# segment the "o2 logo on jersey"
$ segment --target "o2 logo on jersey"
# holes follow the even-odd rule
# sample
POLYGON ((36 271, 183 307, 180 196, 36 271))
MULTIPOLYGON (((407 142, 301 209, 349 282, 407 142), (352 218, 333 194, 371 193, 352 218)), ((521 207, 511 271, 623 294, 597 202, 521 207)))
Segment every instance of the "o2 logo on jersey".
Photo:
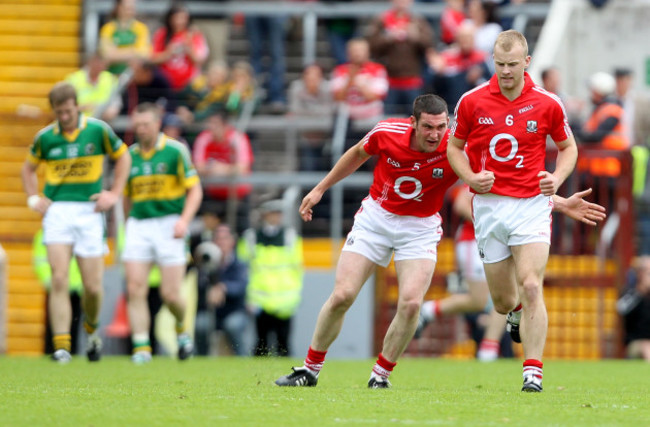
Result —
POLYGON ((517 168, 522 168, 524 167, 523 163, 524 157, 523 155, 517 155, 518 147, 518 143, 517 139, 513 136, 507 133, 501 133, 496 135, 490 140, 489 147, 489 151, 492 158, 497 161, 502 162, 507 162, 516 158, 519 160, 515 166, 517 168), (505 157, 498 154, 497 151, 497 145, 501 143, 505 143, 510 142, 511 146, 510 151, 505 157))
POLYGON ((416 178, 409 176, 402 176, 395 181, 394 188, 395 193, 404 199, 411 200, 422 201, 422 185, 421 181, 416 178), (414 187, 410 193, 406 193, 401 190, 402 185, 406 183, 412 183, 414 187))

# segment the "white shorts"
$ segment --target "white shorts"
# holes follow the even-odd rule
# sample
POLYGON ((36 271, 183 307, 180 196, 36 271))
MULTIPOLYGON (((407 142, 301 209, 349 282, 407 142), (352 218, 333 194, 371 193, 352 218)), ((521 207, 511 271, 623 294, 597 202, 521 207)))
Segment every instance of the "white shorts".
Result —
POLYGON ((128 218, 126 222, 125 239, 125 244, 122 256, 123 261, 152 262, 162 266, 186 264, 185 238, 173 238, 174 225, 180 217, 179 215, 168 215, 161 217, 144 219, 128 218))
POLYGON ((103 214, 95 211, 95 202, 74 202, 58 201, 52 203, 46 212, 42 222, 43 226, 43 241, 44 245, 53 244, 67 244, 72 245, 74 255, 81 257, 101 257, 109 252, 104 240, 105 226, 103 214))
POLYGON ((437 247, 442 237, 441 218, 439 214, 423 218, 412 216, 401 216, 388 212, 368 197, 362 203, 361 207, 355 216, 353 228, 348 235, 342 250, 361 254, 373 262, 384 267, 388 266, 394 251, 395 261, 410 259, 428 259, 437 262, 437 247))
POLYGON ((455 254, 457 267, 462 277, 466 280, 476 282, 485 282, 486 278, 483 263, 479 255, 477 240, 465 240, 455 242, 455 254))
POLYGON ((484 263, 495 263, 511 257, 510 247, 526 244, 542 242, 550 245, 551 233, 551 215, 553 204, 551 197, 542 195, 529 198, 515 198, 490 194, 478 194, 473 197, 473 211, 475 231, 479 250, 479 255, 484 263))

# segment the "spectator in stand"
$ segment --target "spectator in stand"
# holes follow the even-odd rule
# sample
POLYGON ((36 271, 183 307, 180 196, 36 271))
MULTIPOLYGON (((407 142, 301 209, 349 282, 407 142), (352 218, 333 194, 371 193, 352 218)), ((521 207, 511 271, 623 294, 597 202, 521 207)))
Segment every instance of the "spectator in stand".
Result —
MULTIPOLYGON (((331 117, 334 112, 335 106, 329 86, 329 82, 324 78, 322 68, 316 64, 310 64, 303 69, 302 78, 292 82, 289 89, 289 115, 297 118, 306 117, 331 117)), ((323 151, 329 132, 315 130, 300 132, 300 169, 309 171, 324 170, 329 170, 323 151)))
MULTIPOLYGON (((239 131, 229 123, 227 112, 222 110, 214 113, 206 120, 205 125, 206 129, 197 136, 193 148, 193 161, 199 174, 203 178, 232 178, 250 174, 253 162, 253 152, 247 135, 239 131)), ((248 210, 249 198, 252 188, 250 184, 230 184, 226 182, 211 185, 208 181, 205 187, 206 198, 217 201, 226 202, 232 196, 237 203, 238 210, 237 219, 237 228, 240 232, 248 228, 248 210)), ((218 205, 224 210, 216 213, 221 217, 225 217, 226 203, 218 205)))
POLYGON ((202 121, 217 110, 225 110, 231 113, 238 113, 242 108, 245 102, 254 99, 255 91, 255 81, 250 64, 244 61, 237 61, 230 71, 224 62, 218 61, 211 64, 206 73, 198 76, 179 94, 181 99, 181 106, 177 109, 177 113, 186 124, 202 121))
POLYGON ((439 93, 447 102, 451 112, 462 94, 484 82, 490 78, 490 73, 487 61, 488 57, 486 53, 476 48, 475 43, 475 25, 470 21, 464 21, 456 33, 456 45, 441 52, 431 54, 428 59, 430 69, 433 74, 432 84, 434 93, 439 93))
POLYGON ((624 121, 627 132, 628 141, 633 145, 644 145, 650 143, 650 113, 650 97, 641 94, 636 91, 634 87, 634 74, 631 69, 622 67, 614 69, 614 74, 616 81, 616 95, 620 101, 624 111, 624 121))
POLYGON ((255 100, 255 96, 257 84, 252 66, 247 61, 238 61, 232 66, 231 75, 228 85, 228 97, 225 104, 226 111, 239 113, 246 102, 255 100))
POLYGON ((562 76, 560 71, 557 67, 551 66, 542 70, 541 74, 542 86, 544 89, 558 96, 565 106, 570 125, 579 121, 580 112, 584 109, 584 102, 580 99, 569 97, 562 89, 562 76))
POLYGON ((385 101, 386 114, 410 115, 414 99, 424 91, 424 84, 422 75, 425 65, 426 53, 434 51, 434 36, 432 28, 425 19, 412 13, 413 0, 392 0, 392 8, 383 13, 372 22, 368 37, 373 58, 385 66, 388 74, 389 88, 385 101))
POLYGON ((557 95, 562 99, 563 97, 561 90, 561 74, 559 70, 555 67, 549 67, 542 70, 541 75, 542 83, 542 87, 546 90, 557 95))
POLYGON ((118 115, 121 107, 119 96, 112 102, 111 98, 117 89, 117 79, 114 74, 106 71, 106 62, 98 53, 94 53, 89 56, 84 67, 68 75, 65 80, 73 86, 77 92, 77 101, 81 111, 89 115, 93 116, 100 106, 104 109, 100 118, 105 121, 110 121, 118 115))
POLYGON ((638 258, 635 265, 628 275, 627 285, 623 295, 617 302, 617 311, 623 318, 625 333, 626 356, 629 358, 641 358, 650 363, 650 256, 646 255, 638 258))
MULTIPOLYGON (((325 24, 331 51, 337 65, 347 62, 347 56, 346 47, 348 42, 357 35, 357 19, 348 17, 338 17, 334 18, 325 19, 325 24)), ((357 0, 322 0, 323 3, 342 2, 352 3, 357 0)))
POLYGON ((250 46, 250 61, 256 76, 266 76, 262 83, 267 92, 266 100, 269 104, 273 113, 284 113, 286 109, 285 82, 286 64, 285 50, 287 17, 280 16, 246 15, 245 24, 250 46), (263 60, 265 56, 265 52, 269 53, 269 67, 263 66, 263 60))
POLYGON ((223 108, 228 95, 228 80, 230 71, 227 64, 222 61, 215 61, 210 64, 206 71, 193 79, 179 94, 179 103, 181 104, 177 109, 177 113, 186 125, 196 121, 201 121, 212 112, 212 108, 223 108))
POLYGON ((492 55, 494 44, 498 36, 503 30, 499 22, 497 11, 497 5, 493 2, 486 0, 470 0, 467 9, 468 13, 467 16, 474 24, 476 29, 475 38, 475 42, 476 48, 485 52, 489 55, 492 55))
POLYGON ((184 124, 178 115, 172 113, 168 113, 163 116, 162 125, 162 132, 169 137, 185 145, 188 150, 191 150, 190 146, 187 140, 183 137, 184 129, 184 124))
POLYGON ((445 5, 440 18, 440 30, 441 34, 440 37, 442 42, 450 46, 456 39, 456 33, 462 23, 466 18, 464 10, 464 0, 445 0, 445 5))
MULTIPOLYGON (((577 140, 583 144, 587 144, 608 150, 628 150, 630 145, 626 135, 625 124, 623 118, 624 111, 615 95, 615 80, 613 76, 604 72, 597 72, 590 77, 588 84, 590 91, 590 97, 594 108, 589 118, 582 126, 574 131, 577 140)), ((578 161, 578 171, 587 172, 594 176, 601 176, 615 178, 621 174, 621 166, 618 159, 606 157, 593 159, 583 158, 578 161)))
POLYGON ((192 25, 190 13, 182 3, 173 3, 164 18, 164 26, 155 32, 153 38, 153 50, 152 61, 158 65, 168 79, 173 90, 178 91, 185 87, 195 77, 199 74, 202 66, 208 57, 209 49, 204 36, 198 29, 192 25))
POLYGON ((141 103, 148 102, 157 104, 167 112, 172 112, 175 110, 176 100, 168 80, 156 67, 153 63, 139 59, 130 61, 130 66, 133 71, 133 76, 131 81, 122 94, 122 114, 131 114, 135 107, 141 103))
POLYGON ((348 62, 334 68, 330 88, 336 101, 343 103, 348 106, 351 122, 370 128, 372 123, 380 119, 384 112, 384 99, 388 91, 389 84, 385 67, 378 63, 370 61, 369 43, 363 38, 354 38, 347 44, 348 62))
POLYGON ((614 75, 616 83, 615 95, 618 99, 624 111, 623 116, 627 139, 631 144, 635 144, 634 131, 635 101, 633 91, 631 90, 633 83, 633 74, 631 69, 627 68, 616 68, 614 71, 614 75))
POLYGON ((100 29, 100 54, 109 62, 108 70, 114 74, 120 74, 127 68, 127 64, 132 60, 137 58, 142 59, 149 59, 151 52, 150 34, 149 30, 145 24, 135 19, 136 9, 136 0, 116 0, 114 9, 111 15, 111 20, 100 29))

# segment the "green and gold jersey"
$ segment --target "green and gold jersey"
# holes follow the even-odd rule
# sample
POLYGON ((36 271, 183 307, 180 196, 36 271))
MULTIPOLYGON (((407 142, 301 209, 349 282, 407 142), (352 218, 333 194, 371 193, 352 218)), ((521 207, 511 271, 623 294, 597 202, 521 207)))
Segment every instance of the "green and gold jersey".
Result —
POLYGON ((78 127, 72 132, 65 132, 60 128, 59 123, 55 122, 38 132, 30 149, 28 160, 34 164, 44 162, 46 166, 44 195, 53 201, 90 201, 90 196, 102 191, 102 184, 104 156, 108 155, 115 160, 127 151, 127 147, 122 141, 105 122, 80 114, 78 127))
MULTIPOLYGON (((148 27, 140 21, 134 20, 124 26, 120 25, 117 21, 113 20, 104 25, 100 31, 100 42, 103 44, 111 44, 120 49, 132 48, 139 52, 144 57, 148 57, 151 53, 151 47, 148 27)), ((114 74, 121 74, 127 67, 127 63, 113 63, 107 69, 114 74)))
POLYGON ((140 144, 136 143, 130 147, 132 159, 132 165, 125 191, 126 196, 131 199, 131 207, 130 216, 140 219, 151 218, 174 214, 181 214, 183 209, 187 190, 197 184, 199 180, 197 173, 191 162, 189 150, 181 143, 168 137, 161 132, 153 150, 142 152, 140 144))

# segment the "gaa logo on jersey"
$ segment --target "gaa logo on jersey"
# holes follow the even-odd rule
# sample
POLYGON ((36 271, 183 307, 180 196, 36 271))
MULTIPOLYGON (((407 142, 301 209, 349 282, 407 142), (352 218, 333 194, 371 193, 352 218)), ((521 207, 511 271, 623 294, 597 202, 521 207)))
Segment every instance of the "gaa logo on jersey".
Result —
POLYGON ((94 152, 94 145, 91 143, 85 145, 84 150, 85 155, 92 155, 94 152))
POLYGON ((432 171, 432 177, 436 179, 442 179, 443 177, 444 169, 442 168, 434 168, 432 171))
POLYGON ((167 170, 167 165, 164 163, 158 163, 156 166, 156 173, 160 174, 164 174, 167 170))
POLYGON ((526 131, 529 133, 537 133, 538 129, 537 121, 532 120, 528 120, 530 121, 527 121, 526 131))
POLYGON ((489 117, 479 117, 478 122, 480 124, 490 125, 494 125, 494 121, 489 117))

